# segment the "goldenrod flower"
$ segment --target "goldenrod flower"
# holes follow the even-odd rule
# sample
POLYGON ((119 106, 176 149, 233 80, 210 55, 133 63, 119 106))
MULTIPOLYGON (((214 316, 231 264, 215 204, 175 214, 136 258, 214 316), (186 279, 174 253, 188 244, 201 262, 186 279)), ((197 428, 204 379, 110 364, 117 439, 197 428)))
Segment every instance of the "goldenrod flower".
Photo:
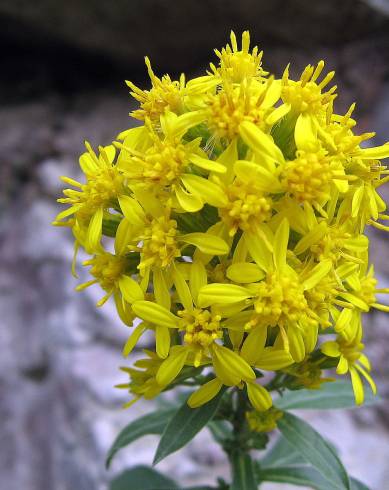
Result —
POLYGON ((269 432, 273 430, 277 427, 277 421, 282 417, 283 413, 279 410, 272 407, 265 411, 252 411, 246 412, 246 418, 248 422, 249 426, 252 431, 261 433, 265 432, 269 432))
POLYGON ((98 157, 86 141, 87 152, 80 156, 79 164, 86 177, 86 183, 82 184, 67 177, 61 177, 62 181, 73 186, 78 190, 68 189, 64 191, 65 198, 58 199, 59 203, 70 204, 69 208, 58 214, 54 223, 61 226, 61 221, 72 216, 65 224, 73 228, 76 233, 77 239, 89 253, 96 251, 99 247, 101 238, 104 213, 115 207, 116 201, 120 195, 125 193, 125 178, 114 163, 115 149, 112 145, 99 148, 100 155, 98 157))
POLYGON ((389 169, 380 161, 389 157, 389 144, 363 146, 375 133, 357 134, 353 103, 345 114, 335 113, 336 86, 329 87, 335 72, 323 75, 324 61, 306 67, 297 81, 290 78, 288 66, 280 80, 262 68, 263 53, 257 47, 251 48, 247 30, 242 36, 240 47, 233 32, 230 44, 215 53, 219 60, 203 75, 190 80, 156 76, 146 58, 152 88, 145 90, 127 82, 140 107, 131 113, 142 125, 121 132, 112 145, 100 148, 97 156, 88 144, 79 164, 87 179, 84 185, 64 176, 63 181, 72 186, 59 201, 70 206, 58 215, 55 224, 70 227, 75 237, 75 251, 82 246, 92 257, 83 264, 90 267, 91 279, 77 287, 78 291, 97 283, 105 292, 98 305, 113 297, 120 317, 129 327, 139 317, 122 351, 128 357, 147 329, 155 334, 155 349, 126 370, 131 380, 122 386, 135 396, 128 406, 141 397, 151 398, 192 376, 187 383, 196 386, 187 403, 195 408, 214 398, 222 389, 234 386, 255 410, 246 415, 252 430, 272 430, 277 417, 269 390, 259 382, 261 371, 280 372, 276 379, 288 379, 289 387, 317 389, 327 379, 321 370, 328 357, 338 358, 338 374, 350 373, 358 404, 363 401, 362 374, 375 392, 367 359, 363 353, 363 317, 372 307, 388 313, 389 306, 380 303, 376 295, 389 292, 388 288, 379 288, 368 256, 369 242, 364 230, 369 225, 388 231, 386 205, 378 190, 389 181, 389 169), (335 332, 336 340, 327 340, 335 332))
POLYGON ((361 329, 352 341, 345 340, 342 336, 338 337, 336 341, 329 341, 322 344, 321 349, 323 353, 330 357, 340 358, 336 370, 338 375, 350 374, 356 402, 359 405, 363 403, 364 397, 364 391, 361 379, 361 375, 367 380, 374 394, 376 393, 376 386, 369 373, 371 369, 371 365, 366 355, 362 353, 364 346, 361 342, 361 329))

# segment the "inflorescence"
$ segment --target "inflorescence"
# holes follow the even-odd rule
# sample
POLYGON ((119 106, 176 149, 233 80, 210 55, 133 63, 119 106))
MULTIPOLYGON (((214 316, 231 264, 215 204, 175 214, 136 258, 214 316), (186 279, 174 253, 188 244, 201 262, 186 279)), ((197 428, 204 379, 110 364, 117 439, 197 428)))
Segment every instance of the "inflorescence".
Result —
POLYGON ((155 350, 145 350, 145 357, 123 370, 129 374, 129 382, 121 385, 134 396, 127 406, 142 397, 152 398, 180 380, 194 377, 199 387, 188 400, 194 408, 211 400, 224 386, 245 389, 253 408, 259 412, 270 410, 266 417, 248 413, 249 424, 261 428, 274 426, 271 395, 260 380, 263 371, 274 372, 292 387, 316 388, 332 378, 324 378, 323 369, 334 366, 338 375, 350 374, 357 404, 364 402, 363 379, 376 391, 363 345, 362 316, 372 308, 389 312, 389 307, 379 303, 375 295, 389 291, 377 287, 373 266, 369 265, 366 226, 388 231, 385 202, 376 191, 389 180, 389 171, 379 160, 389 157, 389 143, 375 148, 365 143, 374 133, 354 134, 353 104, 344 116, 333 112, 337 86, 329 87, 335 72, 323 73, 324 61, 306 67, 297 81, 290 78, 288 66, 279 80, 262 69, 262 51, 250 48, 249 32, 243 32, 241 49, 233 32, 230 45, 216 52, 218 60, 205 75, 187 81, 183 75, 176 82, 167 75, 158 78, 145 58, 152 87, 147 91, 127 82, 139 107, 130 114, 142 124, 122 132, 112 144, 94 151, 88 143, 80 161, 84 184, 63 176, 62 180, 71 186, 58 201, 69 206, 57 216, 55 224, 70 227, 75 239, 75 254, 80 246, 92 257, 83 264, 90 267, 91 280, 76 287, 80 290, 98 283, 104 292, 99 307, 113 296, 119 316, 132 330, 123 352, 128 356, 146 330, 154 332, 155 350), (133 327, 135 318, 142 321, 133 327))

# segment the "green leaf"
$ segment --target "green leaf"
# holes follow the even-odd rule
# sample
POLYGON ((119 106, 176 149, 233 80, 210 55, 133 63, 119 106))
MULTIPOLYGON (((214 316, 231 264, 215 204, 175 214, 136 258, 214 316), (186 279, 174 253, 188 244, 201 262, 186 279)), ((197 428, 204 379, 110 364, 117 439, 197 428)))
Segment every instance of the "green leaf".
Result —
POLYGON ((350 479, 351 486, 351 490, 370 490, 369 487, 360 481, 352 477, 350 479))
POLYGON ((300 453, 295 450, 282 435, 277 439, 275 444, 270 449, 260 461, 260 465, 267 468, 290 466, 301 464, 306 464, 305 460, 300 453))
POLYGON ((324 478, 329 481, 333 489, 345 489, 350 490, 350 484, 348 476, 341 462, 336 454, 327 442, 323 439, 321 435, 317 432, 308 424, 292 414, 285 412, 282 418, 278 420, 278 428, 287 440, 313 467, 317 469, 324 478))
POLYGON ((231 424, 224 420, 214 420, 206 424, 216 442, 220 444, 224 444, 226 440, 231 439, 232 435, 231 424))
MULTIPOLYGON (((344 381, 336 381, 334 382, 324 383, 320 389, 314 390, 303 389, 294 391, 288 391, 273 402, 277 408, 284 410, 297 409, 335 409, 355 407, 355 399, 351 383, 344 381)), ((374 396, 370 390, 365 390, 365 404, 372 404, 379 400, 374 396)))
POLYGON ((231 490, 257 490, 258 486, 256 479, 254 464, 251 458, 248 454, 243 453, 239 451, 236 451, 232 454, 231 459, 232 472, 233 480, 231 486, 231 490))
POLYGON ((171 490, 180 489, 174 481, 155 470, 146 466, 137 466, 122 473, 111 482, 110 486, 110 490, 171 490))
MULTIPOLYGON (((258 468, 257 473, 258 481, 264 481, 282 483, 290 483, 299 486, 309 487, 315 490, 331 490, 333 487, 329 485, 328 481, 322 477, 318 471, 313 468, 301 465, 301 466, 280 467, 274 468, 258 468)), ((364 484, 353 478, 350 479, 351 486, 351 490, 370 490, 364 484)))
POLYGON ((173 416, 163 433, 155 455, 153 464, 156 464, 172 453, 178 450, 188 443, 213 417, 217 410, 225 390, 221 390, 218 395, 209 402, 198 408, 193 409, 188 406, 186 401, 173 416))
POLYGON ((106 467, 108 468, 113 458, 118 451, 144 435, 153 434, 162 434, 168 422, 175 412, 175 409, 169 409, 151 413, 137 419, 126 426, 119 434, 108 452, 106 463, 106 467))
POLYGON ((317 470, 306 466, 289 466, 291 467, 261 468, 259 471, 259 477, 260 481, 265 481, 281 483, 290 483, 299 486, 303 486, 315 489, 316 490, 331 490, 332 488, 327 480, 321 476, 317 470))

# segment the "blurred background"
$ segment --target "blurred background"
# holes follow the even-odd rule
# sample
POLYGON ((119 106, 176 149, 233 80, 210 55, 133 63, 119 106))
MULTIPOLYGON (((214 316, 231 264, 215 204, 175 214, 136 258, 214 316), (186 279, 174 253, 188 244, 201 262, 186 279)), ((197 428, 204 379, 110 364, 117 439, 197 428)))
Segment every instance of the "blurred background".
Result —
MULTIPOLYGON (((120 131, 134 124, 127 115, 134 106, 123 80, 130 79, 143 87, 149 87, 142 56, 149 55, 156 73, 177 76, 182 70, 190 77, 203 71, 215 58, 212 49, 227 44, 231 27, 238 35, 249 27, 253 42, 265 50, 264 67, 279 76, 289 61, 294 75, 306 65, 324 58, 335 72, 340 95, 336 108, 342 112, 356 99, 360 131, 377 131, 376 145, 389 140, 389 0, 328 0, 319 3, 306 0, 205 0, 201 1, 133 0, 81 0, 53 1, 0 0, 0 385, 0 486, 2 490, 104 490, 112 477, 127 466, 151 463, 157 439, 146 437, 118 455, 109 473, 104 469, 104 457, 117 432, 132 419, 153 409, 150 404, 137 404, 128 412, 119 408, 127 397, 112 386, 125 380, 117 368, 122 364, 121 349, 129 331, 116 318, 115 310, 109 303, 97 311, 94 305, 100 294, 98 288, 75 293, 76 280, 69 274, 73 243, 67 231, 49 226, 59 209, 54 199, 61 193, 60 174, 79 178, 78 161, 85 138, 93 144, 109 144, 120 131)), ((367 483, 372 490, 389 490, 389 410, 385 402, 376 407, 344 412, 304 412, 305 416, 337 446, 350 473, 367 483)), ((212 483, 218 475, 229 477, 224 455, 213 445, 206 430, 185 449, 162 462, 159 468, 185 484, 212 483)), ((389 321, 381 312, 366 317, 366 350, 372 361, 381 396, 389 400, 389 321)), ((372 256, 382 287, 389 287, 389 237, 377 231, 371 234, 372 256)), ((80 282, 87 275, 80 270, 80 282)))

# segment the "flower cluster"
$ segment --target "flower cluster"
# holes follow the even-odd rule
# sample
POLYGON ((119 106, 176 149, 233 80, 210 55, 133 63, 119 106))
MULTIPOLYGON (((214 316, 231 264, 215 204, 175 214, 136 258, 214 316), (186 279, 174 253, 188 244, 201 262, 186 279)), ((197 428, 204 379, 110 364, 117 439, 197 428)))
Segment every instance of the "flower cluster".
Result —
MULTIPOLYGON (((59 201, 69 206, 56 217, 55 224, 70 227, 75 238, 75 252, 81 246, 92 257, 83 264, 90 267, 91 280, 76 287, 80 290, 98 283, 104 292, 99 307, 112 295, 120 317, 132 330, 123 352, 128 356, 146 330, 154 332, 155 350, 149 350, 126 371, 131 379, 123 386, 134 396, 129 405, 141 397, 151 398, 180 381, 192 378, 199 387, 189 398, 189 405, 196 408, 210 400, 225 386, 244 389, 255 411, 268 411, 272 405, 271 395, 261 379, 264 371, 274 372, 292 387, 318 388, 327 379, 322 377, 323 368, 333 366, 339 375, 350 374, 357 403, 363 403, 363 377, 375 392, 368 359, 363 352, 362 315, 374 307, 389 312, 389 307, 378 303, 375 295, 389 291, 377 288, 373 267, 368 265, 367 225, 388 231, 386 205, 376 190, 389 180, 389 172, 380 160, 389 157, 389 144, 375 147, 364 144, 374 133, 354 134, 353 104, 343 116, 333 111, 337 86, 328 87, 335 73, 323 74, 324 62, 307 66, 297 80, 290 78, 288 66, 279 80, 262 68, 262 54, 257 47, 251 50, 249 33, 244 31, 240 48, 232 32, 231 44, 216 53, 218 60, 204 75, 187 81, 183 75, 177 82, 168 76, 156 77, 146 57, 152 87, 147 91, 127 82, 139 106, 131 115, 142 124, 122 132, 112 144, 94 151, 88 143, 79 163, 85 176, 84 184, 63 176, 63 181, 71 186, 59 201), (133 326, 135 317, 142 321, 133 326)), ((268 419, 250 414, 250 424, 272 426, 268 419)))

